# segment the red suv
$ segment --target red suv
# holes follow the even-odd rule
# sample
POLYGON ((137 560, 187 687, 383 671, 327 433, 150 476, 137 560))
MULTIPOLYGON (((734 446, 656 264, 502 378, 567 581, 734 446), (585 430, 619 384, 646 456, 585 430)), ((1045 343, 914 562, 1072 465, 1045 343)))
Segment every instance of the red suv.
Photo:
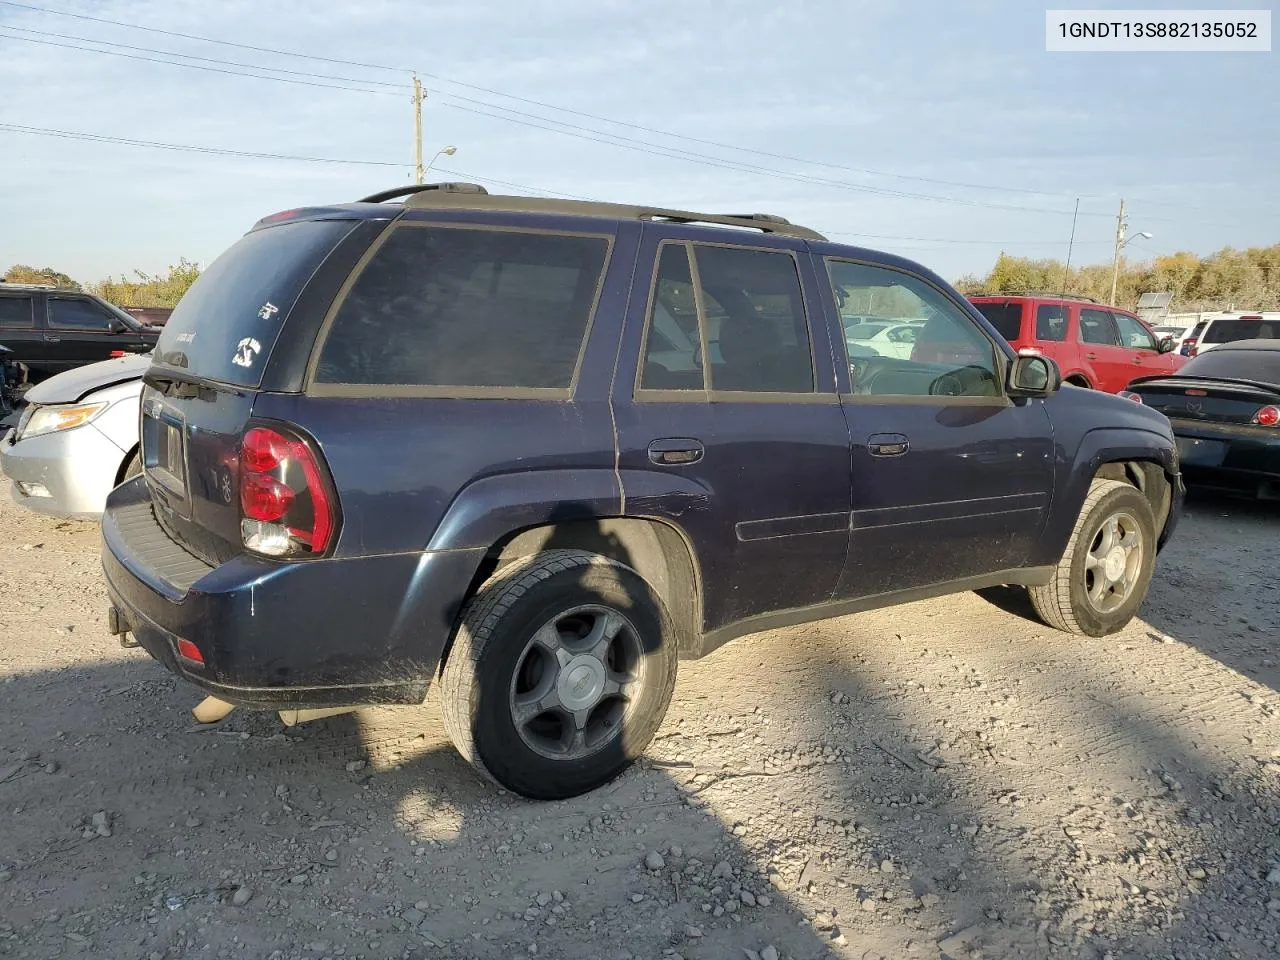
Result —
POLYGON ((1084 298, 1031 295, 970 296, 971 302, 1016 350, 1034 350, 1056 361, 1066 383, 1117 393, 1138 377, 1174 373, 1186 360, 1174 352, 1177 342, 1169 337, 1162 341, 1134 314, 1084 298))

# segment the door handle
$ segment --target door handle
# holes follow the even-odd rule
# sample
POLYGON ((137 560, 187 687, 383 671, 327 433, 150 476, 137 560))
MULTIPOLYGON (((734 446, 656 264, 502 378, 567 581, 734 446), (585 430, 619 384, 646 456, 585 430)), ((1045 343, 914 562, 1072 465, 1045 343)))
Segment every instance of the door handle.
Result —
POLYGON ((648 457, 652 463, 660 465, 686 465, 698 462, 703 458, 705 451, 703 444, 699 440, 688 438, 669 438, 653 440, 648 446, 648 457))
POLYGON ((909 440, 905 435, 897 434, 875 434, 868 438, 867 448, 872 456, 883 457, 894 457, 904 455, 909 450, 909 440))
POLYGON ((1086 353, 1086 358, 1090 360, 1097 360, 1098 358, 1096 353, 1086 353))
POLYGON ((45 336, 44 341, 50 343, 57 343, 61 342, 61 337, 45 336))

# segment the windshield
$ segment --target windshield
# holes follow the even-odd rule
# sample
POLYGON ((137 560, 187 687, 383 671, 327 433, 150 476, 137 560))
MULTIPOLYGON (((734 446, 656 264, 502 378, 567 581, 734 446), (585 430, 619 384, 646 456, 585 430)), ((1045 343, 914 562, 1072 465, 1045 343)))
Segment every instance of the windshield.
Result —
POLYGON ((1021 326, 1023 306, 1020 302, 986 302, 973 304, 978 310, 1005 340, 1012 341, 1021 338, 1021 326))
POLYGON ((186 371, 207 379, 244 387, 257 387, 283 321, 317 266, 355 225, 351 220, 293 221, 248 233, 216 259, 183 297, 162 330, 155 352, 155 364, 186 371))
POLYGON ((1235 319, 1213 320, 1204 336, 1204 342, 1212 344, 1232 342, 1249 339, 1280 339, 1280 318, 1255 320, 1235 319))
POLYGON ((1208 350, 1188 361, 1178 372, 1179 376, 1248 380, 1280 386, 1280 350, 1226 349, 1208 350))

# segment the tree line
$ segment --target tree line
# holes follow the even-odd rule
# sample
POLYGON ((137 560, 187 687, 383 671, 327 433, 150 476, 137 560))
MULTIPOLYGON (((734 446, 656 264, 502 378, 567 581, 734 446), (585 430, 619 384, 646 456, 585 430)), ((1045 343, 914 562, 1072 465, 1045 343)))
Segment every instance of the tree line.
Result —
MULTIPOLYGON (((1121 261, 1116 296, 1117 306, 1134 309, 1142 292, 1172 292, 1171 313, 1223 310, 1280 310, 1280 243, 1265 247, 1252 247, 1244 250, 1226 247, 1204 257, 1186 251, 1139 262, 1121 261)), ((1083 295, 1105 303, 1111 297, 1112 264, 1090 265, 1069 268, 1060 260, 1017 257, 1001 253, 991 271, 984 278, 971 274, 960 278, 955 285, 964 294, 1034 291, 1083 295)))
POLYGON ((165 273, 149 274, 141 270, 132 270, 132 276, 109 277, 103 280, 82 284, 66 274, 51 267, 37 268, 22 264, 11 266, 2 277, 6 282, 49 285, 58 288, 92 293, 122 308, 148 307, 155 308, 173 308, 199 276, 201 267, 195 262, 181 257, 177 264, 170 265, 165 273))

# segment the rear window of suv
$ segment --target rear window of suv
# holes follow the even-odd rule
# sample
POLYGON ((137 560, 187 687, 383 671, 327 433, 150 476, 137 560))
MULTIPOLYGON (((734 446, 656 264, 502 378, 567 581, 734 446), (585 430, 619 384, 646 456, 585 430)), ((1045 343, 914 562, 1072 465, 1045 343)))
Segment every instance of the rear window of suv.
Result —
POLYGON ((1209 344, 1217 344, 1249 339, 1280 339, 1280 319, 1263 319, 1259 320, 1237 319, 1218 319, 1211 322, 1202 340, 1209 344))
POLYGON ((285 317, 317 267, 356 224, 353 220, 291 221, 248 233, 216 259, 184 295, 162 330, 153 359, 156 363, 230 385, 252 388, 260 384, 266 361, 285 317))
POLYGON ((609 251, 609 237, 403 223, 393 229, 355 280, 332 320, 313 379, 320 385, 374 385, 428 392, 502 394, 514 389, 567 392, 572 385, 609 251))
POLYGON ((1023 312, 1023 304, 1018 302, 986 302, 973 304, 978 310, 1005 340, 1011 342, 1021 338, 1021 328, 1023 312))

